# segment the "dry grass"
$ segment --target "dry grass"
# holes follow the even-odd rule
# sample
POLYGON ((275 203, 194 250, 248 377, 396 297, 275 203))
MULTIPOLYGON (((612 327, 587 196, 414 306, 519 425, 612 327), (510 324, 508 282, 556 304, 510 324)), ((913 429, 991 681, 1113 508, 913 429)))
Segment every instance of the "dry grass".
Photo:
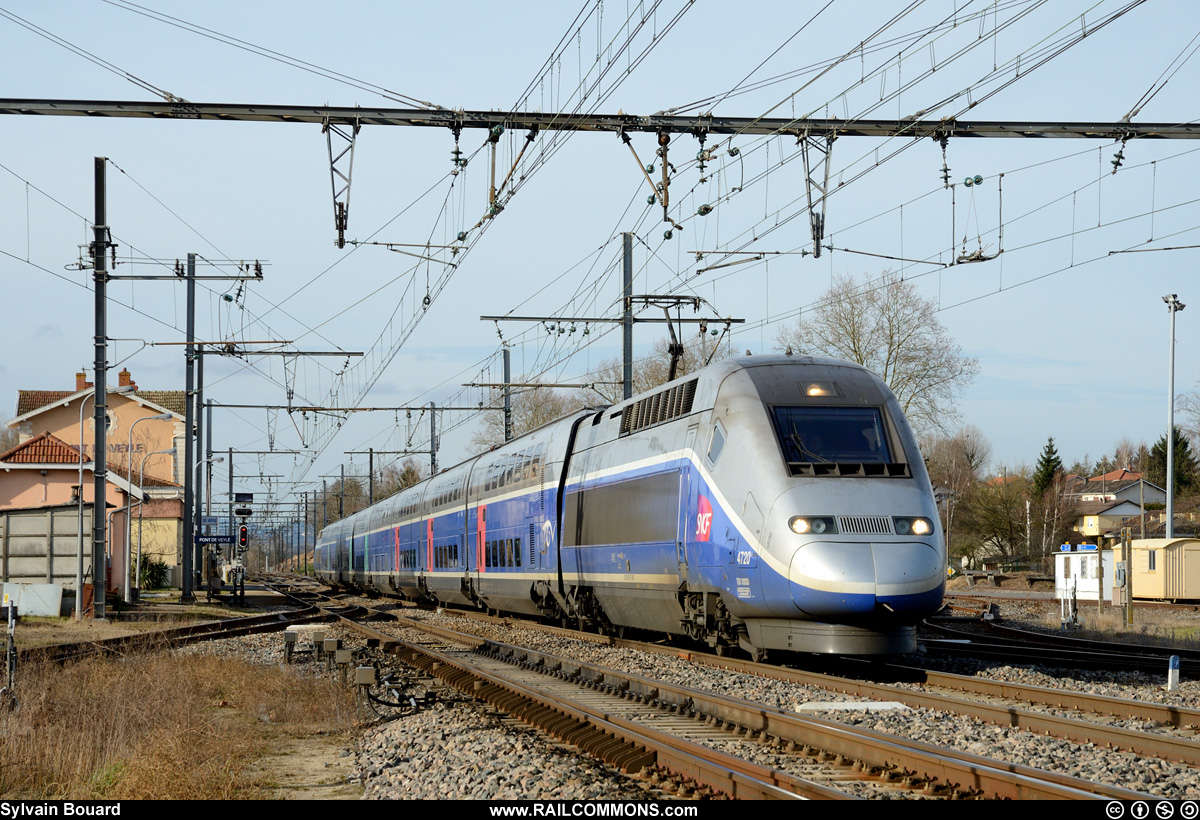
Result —
POLYGON ((189 621, 165 616, 160 619, 95 621, 91 619, 76 621, 71 618, 21 617, 19 623, 19 646, 27 648, 50 644, 96 641, 139 633, 186 625, 189 621))
MULTIPOLYGON (((1097 607, 1094 602, 1080 602, 1078 608, 1079 629, 1070 629, 1069 636, 1104 642, 1130 643, 1167 648, 1200 649, 1200 622, 1194 615, 1161 610, 1135 608, 1133 626, 1125 626, 1123 610, 1111 606, 1097 607)), ((1061 615, 1057 608, 1045 613, 1040 626, 1054 630, 1061 630, 1061 615)))
POLYGON ((288 668, 253 666, 240 660, 200 655, 171 656, 162 651, 114 660, 93 660, 67 666, 21 668, 17 679, 18 709, 0 714, 0 797, 8 799, 247 799, 265 795, 270 783, 246 774, 256 759, 268 752, 280 733, 341 732, 352 726, 356 716, 352 693, 330 681, 298 676, 288 668))

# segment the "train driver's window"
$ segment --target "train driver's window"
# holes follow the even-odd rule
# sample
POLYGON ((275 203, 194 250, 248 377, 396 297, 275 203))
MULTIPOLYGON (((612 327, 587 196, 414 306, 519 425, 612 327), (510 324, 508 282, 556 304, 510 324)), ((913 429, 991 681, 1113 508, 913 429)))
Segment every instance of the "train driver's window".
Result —
POLYGON ((723 448, 725 441, 725 431, 719 421, 714 424, 707 455, 710 463, 715 464, 719 457, 723 448))

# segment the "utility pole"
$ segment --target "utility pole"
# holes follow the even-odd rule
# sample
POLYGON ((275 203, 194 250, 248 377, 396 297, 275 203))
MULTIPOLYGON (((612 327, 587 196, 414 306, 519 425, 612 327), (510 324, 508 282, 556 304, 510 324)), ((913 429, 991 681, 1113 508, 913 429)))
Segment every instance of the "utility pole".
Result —
MULTIPOLYGON (((202 438, 194 427, 199 411, 195 386, 195 360, 199 354, 195 337, 195 284, 198 279, 235 280, 262 279, 261 264, 255 261, 253 274, 226 276, 196 276, 196 253, 188 253, 186 269, 182 269, 176 259, 174 276, 140 275, 110 276, 105 271, 107 247, 107 227, 103 226, 104 212, 102 199, 104 158, 97 158, 97 236, 105 235, 104 240, 96 243, 97 354, 100 367, 96 374, 97 396, 97 419, 101 419, 100 410, 104 407, 105 375, 102 344, 105 340, 106 329, 103 312, 104 287, 100 280, 175 281, 185 279, 187 308, 185 347, 185 377, 184 488, 181 602, 194 603, 195 575, 201 564, 201 546, 195 541, 195 522, 200 510, 194 486, 196 478, 194 474, 195 455, 201 448, 202 438)), ((103 487, 99 483, 105 479, 105 441, 101 431, 104 426, 98 422, 97 455, 97 489, 101 512, 95 525, 94 554, 99 551, 102 570, 104 543, 103 487)), ((100 611, 102 617, 103 606, 102 599, 100 611)))
POLYGON ((1177 293, 1162 297, 1167 306, 1171 317, 1170 328, 1168 427, 1166 445, 1167 465, 1166 482, 1167 486, 1166 507, 1165 537, 1169 539, 1174 537, 1173 523, 1175 478, 1174 473, 1174 372, 1175 348, 1175 315, 1186 307, 1178 300, 1177 293))
MULTIPOLYGON (((206 475, 211 475, 211 462, 204 464, 205 437, 203 393, 204 385, 204 355, 197 355, 196 370, 197 382, 194 402, 196 419, 196 465, 204 467, 206 475)), ((193 489, 195 506, 193 520, 196 524, 196 532, 203 534, 202 517, 205 483, 198 475, 193 489)), ((195 583, 195 590, 203 589, 203 575, 206 563, 203 554, 208 549, 196 543, 194 555, 195 583)), ((203 348, 194 348, 199 351, 203 348)))
POLYGON ((511 441, 513 437, 512 410, 511 401, 511 373, 510 350, 506 343, 502 348, 503 359, 504 403, 504 438, 506 442, 511 441))
POLYGON ((429 406, 430 410, 430 441, 431 477, 437 474, 437 455, 436 416, 436 408, 435 403, 431 401, 429 406))
POLYGON ((107 495, 107 406, 106 402, 107 342, 106 309, 107 260, 110 244, 106 213, 106 157, 95 157, 94 162, 94 205, 95 209, 94 238, 92 250, 94 281, 94 365, 95 371, 94 398, 94 473, 92 559, 93 597, 93 619, 105 620, 105 597, 107 585, 105 500, 107 495))
POLYGON ((629 400, 632 396, 632 368, 633 324, 632 301, 632 232, 624 232, 622 236, 623 255, 622 260, 622 272, 623 278, 622 293, 623 361, 623 400, 629 400))
MULTIPOLYGON (((570 332, 574 332, 576 323, 581 322, 585 324, 584 334, 588 332, 586 325, 593 323, 602 324, 620 323, 622 327, 622 373, 623 401, 633 396, 633 323, 667 323, 671 339, 669 347, 672 356, 670 372, 673 378, 684 347, 679 341, 673 326, 687 324, 699 325, 701 335, 707 332, 709 324, 724 324, 726 333, 732 324, 743 324, 745 319, 721 318, 685 318, 677 316, 671 319, 668 308, 690 303, 695 311, 699 311, 701 303, 709 304, 701 297, 669 295, 633 295, 632 290, 632 233, 622 233, 623 253, 622 316, 616 319, 610 317, 496 316, 480 316, 483 321, 555 322, 559 333, 564 333, 566 321, 571 323, 570 332), (647 306, 655 305, 664 308, 664 318, 640 318, 633 315, 634 302, 647 306)), ((509 387, 507 348, 505 348, 505 388, 509 387)), ((597 384, 571 385, 536 385, 545 387, 562 386, 593 387, 597 384)), ((467 386, 495 386, 491 384, 472 384, 467 386)), ((546 328, 552 332, 557 328, 552 324, 546 328)), ((717 335, 715 327, 711 334, 717 335)))
POLYGON ((188 253, 186 275, 186 336, 185 359, 185 420, 184 439, 185 443, 183 531, 182 584, 181 603, 195 603, 193 568, 199 564, 192 562, 197 547, 195 543, 193 486, 194 454, 193 417, 195 373, 194 339, 195 277, 195 253, 188 253))

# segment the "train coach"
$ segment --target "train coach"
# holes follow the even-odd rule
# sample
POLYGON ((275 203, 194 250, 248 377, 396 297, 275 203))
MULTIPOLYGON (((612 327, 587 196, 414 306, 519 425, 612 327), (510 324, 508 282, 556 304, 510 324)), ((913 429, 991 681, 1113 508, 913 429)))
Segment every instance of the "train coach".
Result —
POLYGON ((314 561, 319 578, 335 585, 441 603, 538 616, 618 634, 635 629, 687 636, 723 654, 738 647, 758 659, 771 650, 870 655, 914 651, 916 623, 940 607, 944 589, 945 547, 930 483, 914 437, 895 397, 881 379, 856 364, 808 356, 760 356, 724 360, 609 408, 580 410, 443 472, 322 530, 314 561))

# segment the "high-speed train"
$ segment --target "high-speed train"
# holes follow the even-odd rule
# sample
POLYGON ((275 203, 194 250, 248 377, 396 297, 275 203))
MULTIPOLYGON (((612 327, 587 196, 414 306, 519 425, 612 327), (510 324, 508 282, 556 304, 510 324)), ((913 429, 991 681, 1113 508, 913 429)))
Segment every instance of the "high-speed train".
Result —
POLYGON ((314 561, 318 577, 333 585, 450 604, 545 617, 621 635, 630 628, 690 637, 723 654, 738 647, 760 660, 771 650, 850 654, 904 653, 915 650, 915 624, 942 604, 946 561, 945 546, 930 481, 912 432, 894 395, 882 380, 857 364, 822 358, 778 355, 727 359, 608 408, 580 410, 449 469, 322 530, 314 561))

